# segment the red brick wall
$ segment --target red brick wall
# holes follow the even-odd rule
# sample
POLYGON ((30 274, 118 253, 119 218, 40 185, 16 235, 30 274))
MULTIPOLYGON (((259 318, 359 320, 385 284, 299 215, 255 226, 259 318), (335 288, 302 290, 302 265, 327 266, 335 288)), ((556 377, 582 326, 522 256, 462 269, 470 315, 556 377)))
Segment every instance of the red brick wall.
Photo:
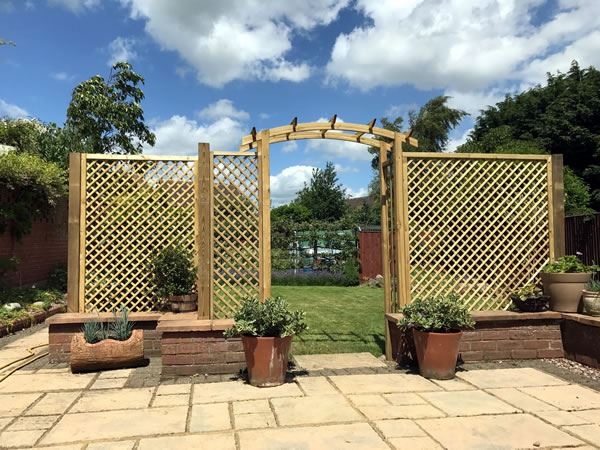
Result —
POLYGON ((20 262, 16 272, 9 272, 6 277, 6 281, 9 286, 27 286, 45 281, 54 268, 58 265, 67 263, 67 239, 68 209, 66 200, 58 205, 53 216, 47 220, 34 222, 31 233, 25 236, 19 241, 13 240, 7 231, 0 236, 0 258, 17 257, 20 262))
POLYGON ((186 376, 198 374, 235 374, 246 367, 242 343, 240 338, 225 339, 222 331, 164 332, 161 339, 162 377, 179 376, 186 376))

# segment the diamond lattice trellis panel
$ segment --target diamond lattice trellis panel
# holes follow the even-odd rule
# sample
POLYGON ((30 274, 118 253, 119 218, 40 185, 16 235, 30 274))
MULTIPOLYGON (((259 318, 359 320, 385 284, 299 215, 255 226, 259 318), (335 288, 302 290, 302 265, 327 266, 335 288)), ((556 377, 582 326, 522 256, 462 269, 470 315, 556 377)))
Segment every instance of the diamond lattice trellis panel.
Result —
POLYGON ((85 311, 111 311, 116 308, 126 307, 133 311, 148 311, 156 309, 156 299, 154 295, 149 265, 154 255, 166 246, 181 245, 190 250, 194 251, 194 204, 195 160, 147 160, 142 157, 132 157, 121 159, 92 159, 88 157, 86 167, 84 207, 85 232, 84 307, 85 311))
POLYGON ((472 310, 501 309, 509 305, 509 292, 522 285, 536 280, 542 267, 550 260, 548 165, 547 160, 434 158, 406 156, 404 160, 405 168, 409 237, 409 256, 412 299, 453 292, 458 293, 472 310))
POLYGON ((246 154, 215 155, 213 161, 213 289, 213 316, 219 318, 231 317, 244 298, 257 296, 259 291, 259 193, 257 156, 253 153, 246 154))

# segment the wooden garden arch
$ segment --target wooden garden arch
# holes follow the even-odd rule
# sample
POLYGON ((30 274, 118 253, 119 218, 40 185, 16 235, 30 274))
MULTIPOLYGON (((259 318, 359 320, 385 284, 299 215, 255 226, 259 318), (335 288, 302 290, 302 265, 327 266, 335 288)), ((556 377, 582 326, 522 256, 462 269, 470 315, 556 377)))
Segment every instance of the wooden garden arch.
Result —
MULTIPOLYGON (((382 262, 384 282, 384 314, 393 312, 393 305, 402 306, 409 302, 410 296, 408 257, 408 234, 407 217, 400 197, 393 194, 404 192, 402 169, 402 146, 405 142, 417 148, 419 142, 411 136, 411 131, 407 134, 392 131, 375 126, 376 118, 367 124, 360 124, 337 121, 337 114, 327 122, 317 122, 299 123, 296 117, 288 125, 273 128, 257 132, 254 127, 250 134, 243 137, 239 150, 240 153, 256 151, 259 165, 261 185, 260 212, 260 225, 262 234, 261 267, 266 277, 260 289, 260 298, 264 299, 271 295, 270 276, 271 271, 270 224, 270 207, 269 166, 270 144, 294 140, 317 139, 327 139, 359 143, 379 149, 379 167, 381 198, 381 218, 382 262), (399 281, 393 282, 393 277, 399 281)), ((388 327, 385 325, 386 356, 391 360, 391 346, 388 327)))

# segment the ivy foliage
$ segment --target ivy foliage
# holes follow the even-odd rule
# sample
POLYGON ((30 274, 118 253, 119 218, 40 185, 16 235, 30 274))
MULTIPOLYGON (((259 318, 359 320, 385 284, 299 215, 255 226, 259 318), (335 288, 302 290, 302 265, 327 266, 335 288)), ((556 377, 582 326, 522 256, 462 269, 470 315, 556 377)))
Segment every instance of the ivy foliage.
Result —
POLYGON ((30 232, 34 220, 46 218, 56 205, 59 199, 67 194, 67 185, 65 173, 60 167, 35 155, 22 153, 9 152, 0 156, 0 191, 3 195, 0 199, 0 234, 8 231, 13 238, 20 239, 26 234, 30 232))
POLYGON ((144 78, 133 70, 132 66, 126 62, 117 62, 112 68, 108 80, 99 75, 94 76, 75 87, 70 104, 67 111, 67 127, 74 130, 86 139, 95 153, 137 154, 141 153, 144 144, 155 145, 155 136, 145 124, 141 102, 144 98, 144 92, 139 86, 144 84, 144 78))
POLYGON ((402 308, 403 317, 399 320, 398 325, 402 330, 413 329, 428 332, 450 332, 465 329, 473 328, 475 323, 467 309, 456 294, 448 294, 450 295, 416 299, 411 303, 402 308))
POLYGON ((264 337, 282 337, 298 335, 308 328, 305 319, 305 313, 300 311, 290 311, 286 302, 280 297, 266 299, 263 303, 255 299, 246 299, 234 316, 235 323, 234 327, 225 332, 226 337, 231 337, 240 335, 264 337))

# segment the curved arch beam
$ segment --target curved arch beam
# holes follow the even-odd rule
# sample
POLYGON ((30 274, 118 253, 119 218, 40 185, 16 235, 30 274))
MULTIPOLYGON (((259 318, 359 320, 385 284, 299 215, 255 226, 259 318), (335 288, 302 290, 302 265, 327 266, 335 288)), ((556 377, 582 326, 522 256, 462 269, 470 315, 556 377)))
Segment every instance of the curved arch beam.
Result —
MULTIPOLYGON (((359 143, 376 147, 380 147, 381 140, 363 137, 364 134, 394 139, 395 133, 392 131, 377 127, 372 127, 368 125, 342 122, 312 122, 310 123, 301 123, 272 128, 268 130, 270 134, 270 143, 275 143, 290 140, 313 139, 328 139, 341 140, 359 143), (341 133, 344 131, 349 131, 357 134, 341 133), (333 133, 327 133, 334 130, 340 131, 333 133)), ((256 140, 255 135, 250 134, 243 137, 240 149, 242 151, 256 147, 256 140)), ((400 137, 414 146, 418 146, 418 141, 406 134, 399 133, 400 137)))

